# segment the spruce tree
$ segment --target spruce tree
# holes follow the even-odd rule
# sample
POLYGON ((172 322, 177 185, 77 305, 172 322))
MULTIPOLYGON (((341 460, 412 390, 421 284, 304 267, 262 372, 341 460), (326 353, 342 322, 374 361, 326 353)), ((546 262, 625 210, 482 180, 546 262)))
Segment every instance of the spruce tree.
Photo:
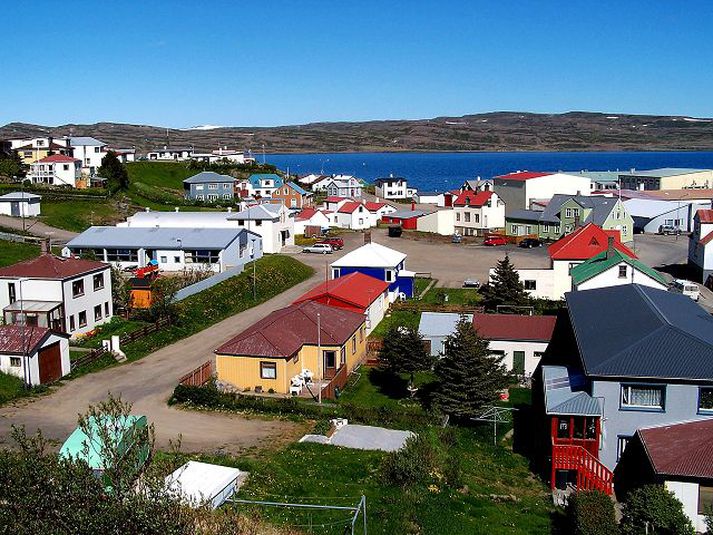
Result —
POLYGON ((495 402, 499 397, 499 392, 508 385, 507 371, 501 363, 500 358, 491 354, 488 342, 478 335, 471 322, 463 316, 457 324, 455 332, 446 339, 444 356, 437 362, 435 370, 438 379, 433 399, 436 406, 446 414, 461 420, 477 417, 485 405, 495 402))
POLYGON ((424 342, 422 337, 416 328, 401 326, 391 326, 383 338, 383 345, 379 353, 379 362, 381 368, 395 375, 403 373, 410 374, 410 382, 413 383, 415 372, 427 370, 431 368, 433 360, 430 354, 425 348, 424 342))
POLYGON ((483 305, 489 310, 495 310, 498 305, 508 305, 519 306, 528 304, 529 298, 509 257, 506 255, 503 260, 498 262, 488 284, 482 287, 481 292, 483 299, 483 305))
POLYGON ((128 189, 129 183, 128 173, 125 167, 114 152, 109 151, 106 156, 102 159, 102 163, 97 172, 98 176, 102 177, 107 179, 107 188, 113 193, 122 190, 128 189))

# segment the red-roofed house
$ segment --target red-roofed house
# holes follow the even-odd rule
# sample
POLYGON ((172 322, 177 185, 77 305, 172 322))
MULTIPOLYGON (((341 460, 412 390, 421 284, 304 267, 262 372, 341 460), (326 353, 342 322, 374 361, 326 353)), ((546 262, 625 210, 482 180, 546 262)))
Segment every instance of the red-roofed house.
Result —
POLYGON ((563 299, 566 292, 572 291, 572 279, 570 273, 572 267, 606 251, 611 240, 611 246, 619 252, 632 258, 636 258, 636 254, 620 242, 619 231, 605 231, 593 223, 589 223, 549 245, 548 250, 550 258, 550 268, 526 268, 516 270, 526 290, 532 297, 557 300, 563 299))
POLYGON ((592 189, 591 179, 582 175, 573 175, 562 173, 540 172, 520 171, 494 177, 493 182, 494 191, 498 194, 506 206, 506 210, 508 214, 512 211, 530 209, 530 204, 533 199, 550 199, 554 194, 583 195, 589 195, 592 189))
POLYGON ((338 227, 343 228, 358 230, 370 228, 376 226, 377 218, 375 214, 369 211, 364 202, 349 200, 343 204, 336 212, 336 223, 338 227))
POLYGON ((694 227, 689 239, 688 260, 688 264, 690 269, 695 275, 694 279, 698 281, 706 284, 709 288, 713 287, 713 256, 713 225, 713 210, 709 209, 699 209, 694 216, 694 227))
POLYGON ((49 254, 43 254, 36 258, 14 264, 0 269, 0 306, 5 324, 17 324, 25 322, 30 325, 48 328, 58 332, 66 332, 73 336, 89 332, 112 318, 113 314, 110 265, 102 262, 71 257, 65 258, 49 254))
POLYGON ((7 374, 17 376, 30 386, 51 383, 70 373, 70 363, 68 335, 51 331, 45 328, 31 325, 1 325, 0 330, 0 371, 7 374))
POLYGON ((622 497, 628 491, 638 486, 649 484, 662 484, 682 502, 684 512, 692 522, 694 528, 697 533, 706 533, 705 514, 713 508, 713 418, 699 421, 639 429, 628 443, 615 470, 615 486, 618 497, 622 497))
POLYGON ((455 232, 462 235, 482 235, 493 229, 504 228, 505 224, 505 204, 495 192, 491 191, 463 190, 453 201, 453 205, 455 220, 454 224, 455 232))
POLYGON ((34 183, 41 183, 53 185, 77 187, 79 180, 80 182, 82 164, 81 160, 68 156, 60 154, 54 154, 43 158, 31 164, 27 178, 34 183))
POLYGON ((294 221, 294 235, 300 235, 305 234, 307 227, 323 229, 330 227, 330 221, 328 216, 324 211, 311 207, 305 208, 296 215, 294 221))
POLYGON ((323 381, 347 375, 365 359, 366 333, 365 318, 363 314, 312 301, 304 301, 273 312, 216 349, 216 366, 218 380, 232 385, 241 390, 249 389, 280 394, 301 393, 299 377, 311 376, 320 386, 312 385, 315 396, 323 381))
POLYGON ((388 291, 389 283, 359 272, 354 272, 344 276, 322 283, 298 298, 294 303, 296 304, 307 301, 312 301, 362 314, 366 319, 367 335, 381 322, 389 304, 388 291))

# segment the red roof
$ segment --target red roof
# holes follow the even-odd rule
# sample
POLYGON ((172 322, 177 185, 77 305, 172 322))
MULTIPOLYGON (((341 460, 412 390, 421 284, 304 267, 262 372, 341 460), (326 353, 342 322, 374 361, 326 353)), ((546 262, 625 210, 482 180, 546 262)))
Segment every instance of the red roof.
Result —
POLYGON ((366 202, 365 207, 371 212, 375 212, 382 208, 382 207, 386 206, 386 203, 380 202, 366 202))
POLYGON ((548 252, 552 260, 586 260, 601 253, 607 249, 609 236, 614 238, 614 247, 622 253, 632 258, 637 258, 634 252, 620 242, 619 231, 605 231, 594 223, 589 223, 584 226, 579 228, 570 234, 565 236, 548 247, 548 252))
POLYGON ((364 274, 359 272, 354 272, 345 276, 324 282, 299 297, 294 303, 326 298, 326 305, 332 299, 357 307, 364 310, 389 288, 389 283, 364 274))
POLYGON ((317 314, 320 314, 321 345, 326 346, 342 346, 364 322, 364 315, 311 301, 304 301, 273 312, 216 349, 216 353, 221 354, 281 358, 290 358, 305 345, 316 345, 318 340, 317 331, 317 314))
POLYGON ((39 163, 66 163, 80 161, 80 160, 67 156, 59 154, 54 154, 56 155, 51 155, 38 160, 39 163))
POLYGON ((337 203, 341 201, 346 199, 347 198, 336 196, 330 196, 325 199, 325 202, 330 202, 337 203))
POLYGON ((363 205, 361 202, 351 201, 345 203, 339 208, 338 212, 341 213, 352 213, 358 208, 363 205))
POLYGON ((713 210, 709 209, 699 209, 697 212, 698 217, 701 223, 713 223, 713 210))
POLYGON ((662 475, 713 478, 713 418, 699 421, 665 426, 653 428, 639 429, 638 434, 641 439, 650 462, 656 473, 662 475))
POLYGON ((550 342, 556 321, 556 316, 538 316, 499 314, 476 313, 473 316, 473 324, 479 335, 488 340, 510 340, 550 342))
POLYGON ((32 353, 35 348, 41 343, 50 332, 47 328, 29 325, 24 328, 18 325, 5 325, 0 327, 0 353, 9 354, 15 354, 32 353), (25 351, 23 351, 23 336, 25 341, 25 351))
POLYGON ((520 171, 494 177, 500 179, 505 179, 519 181, 524 181, 535 178, 551 175, 553 173, 541 172, 537 172, 520 171))
POLYGON ((706 245, 712 241, 713 239, 713 230, 706 235, 706 236, 701 239, 700 239, 699 243, 706 245))
POLYGON ((461 193, 458 196, 453 202, 453 206, 467 206, 480 207, 486 204, 493 194, 493 191, 482 191, 478 192, 471 190, 466 190, 461 193))
POLYGON ((73 257, 65 258, 49 254, 45 254, 38 257, 1 268, 0 269, 0 277, 14 278, 21 277, 62 280, 101 269, 108 269, 109 265, 98 261, 88 260, 73 257))
POLYGON ((311 208, 305 208, 300 212, 298 213, 295 219, 298 221, 308 220, 315 215, 318 211, 317 209, 311 208))

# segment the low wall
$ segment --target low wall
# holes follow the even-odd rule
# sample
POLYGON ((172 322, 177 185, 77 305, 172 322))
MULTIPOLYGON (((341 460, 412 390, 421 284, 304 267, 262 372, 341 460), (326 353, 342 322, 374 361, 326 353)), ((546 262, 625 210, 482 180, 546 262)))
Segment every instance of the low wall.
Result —
POLYGON ((190 296, 205 290, 215 285, 241 273, 244 269, 244 265, 240 265, 217 274, 188 286, 176 292, 175 301, 180 301, 190 296))

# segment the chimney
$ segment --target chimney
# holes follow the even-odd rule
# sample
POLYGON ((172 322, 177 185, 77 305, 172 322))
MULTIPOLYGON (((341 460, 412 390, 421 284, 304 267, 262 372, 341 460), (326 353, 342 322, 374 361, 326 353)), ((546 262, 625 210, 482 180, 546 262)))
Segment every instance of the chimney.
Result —
POLYGON ((51 254, 50 238, 49 237, 47 238, 43 238, 40 242, 40 251, 41 255, 51 254))
POLYGON ((412 201, 411 206, 411 210, 414 211, 415 211, 416 207, 415 206, 415 201, 412 201))
POLYGON ((371 237, 371 231, 365 231, 364 234, 364 244, 368 244, 372 242, 371 237))
POLYGON ((613 236, 608 236, 608 241, 606 255, 606 259, 610 259, 613 257, 615 249, 614 247, 615 239, 613 236))

